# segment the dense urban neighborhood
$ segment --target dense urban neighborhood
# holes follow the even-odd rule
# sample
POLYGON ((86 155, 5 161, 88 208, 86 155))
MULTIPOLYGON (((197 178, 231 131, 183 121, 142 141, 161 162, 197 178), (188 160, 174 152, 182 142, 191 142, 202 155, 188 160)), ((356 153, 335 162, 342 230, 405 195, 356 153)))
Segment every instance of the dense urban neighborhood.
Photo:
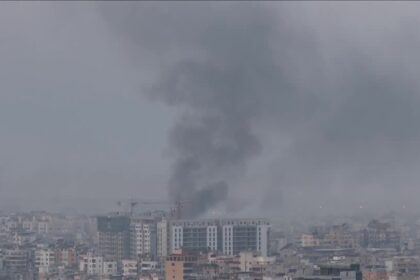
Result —
POLYGON ((266 219, 242 218, 180 219, 170 212, 157 210, 141 213, 117 211, 97 216, 69 215, 51 213, 40 211, 4 214, 0 215, 0 279, 21 280, 44 279, 58 280, 109 279, 132 279, 175 280, 186 279, 209 280, 214 279, 309 280, 382 280, 420 279, 420 219, 416 221, 391 214, 367 221, 361 218, 336 218, 330 222, 314 221, 314 225, 292 224, 275 225, 266 219))
POLYGON ((0 1, 0 280, 420 280, 420 1, 29 1, 0 1))

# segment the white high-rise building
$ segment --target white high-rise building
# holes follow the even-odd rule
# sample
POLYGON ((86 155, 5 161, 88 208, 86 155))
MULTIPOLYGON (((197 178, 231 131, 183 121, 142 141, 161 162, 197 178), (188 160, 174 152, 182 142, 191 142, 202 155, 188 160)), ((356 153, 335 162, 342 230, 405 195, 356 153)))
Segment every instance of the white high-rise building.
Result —
POLYGON ((169 241, 168 230, 168 222, 166 219, 162 219, 162 221, 157 222, 157 256, 160 257, 166 257, 168 254, 168 245, 169 241))
POLYGON ((262 256, 268 256, 269 238, 269 231, 270 225, 264 224, 257 226, 257 248, 256 250, 261 253, 262 256))
POLYGON ((181 248, 194 251, 219 251, 226 255, 235 255, 241 252, 249 251, 256 252, 263 256, 268 256, 268 241, 270 225, 269 221, 265 219, 216 219, 214 220, 178 220, 170 222, 170 238, 171 252, 181 248))
POLYGON ((178 249, 183 248, 183 239, 184 241, 183 234, 183 226, 177 225, 172 225, 171 228, 171 243, 170 241, 171 247, 171 252, 173 252, 178 249))
POLYGON ((217 249, 218 240, 217 235, 217 226, 208 226, 207 229, 207 247, 208 247, 210 251, 216 251, 217 249))
POLYGON ((145 219, 133 219, 130 224, 130 236, 131 258, 135 259, 142 256, 156 256, 156 225, 153 220, 145 219))
POLYGON ((228 224, 222 226, 222 252, 226 255, 233 255, 233 225, 228 224))

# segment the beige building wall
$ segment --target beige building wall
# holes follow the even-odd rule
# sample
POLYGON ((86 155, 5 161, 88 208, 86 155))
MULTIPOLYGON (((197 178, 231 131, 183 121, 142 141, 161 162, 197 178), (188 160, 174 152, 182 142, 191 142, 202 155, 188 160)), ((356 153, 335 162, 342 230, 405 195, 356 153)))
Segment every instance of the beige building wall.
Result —
POLYGON ((384 272, 379 272, 365 271, 367 272, 363 272, 363 280, 390 280, 388 273, 384 272))
POLYGON ((180 261, 173 259, 171 260, 167 260, 165 263, 165 279, 168 280, 183 280, 184 278, 184 261, 180 261))

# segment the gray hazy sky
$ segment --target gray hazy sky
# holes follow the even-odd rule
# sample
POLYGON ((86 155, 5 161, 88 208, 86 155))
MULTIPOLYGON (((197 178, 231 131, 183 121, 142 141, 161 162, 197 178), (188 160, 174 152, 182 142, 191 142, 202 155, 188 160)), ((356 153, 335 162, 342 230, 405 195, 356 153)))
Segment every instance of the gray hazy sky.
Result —
POLYGON ((69 2, 8 2, 0 5, 0 203, 10 208, 68 208, 75 205, 106 209, 112 199, 133 198, 169 199, 181 191, 186 193, 176 198, 203 198, 214 198, 215 202, 205 206, 231 215, 296 213, 357 211, 361 208, 383 210, 407 208, 418 209, 416 198, 420 195, 420 81, 420 32, 420 4, 389 2, 335 2, 223 3, 69 2), (220 182, 226 182, 229 190, 216 195, 210 189, 220 182))

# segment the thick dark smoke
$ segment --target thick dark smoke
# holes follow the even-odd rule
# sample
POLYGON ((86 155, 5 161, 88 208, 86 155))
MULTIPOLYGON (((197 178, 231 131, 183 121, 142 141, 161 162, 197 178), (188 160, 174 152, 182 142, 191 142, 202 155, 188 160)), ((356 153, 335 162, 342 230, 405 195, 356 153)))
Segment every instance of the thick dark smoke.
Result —
POLYGON ((212 38, 201 38, 207 41, 202 50, 204 58, 196 59, 184 59, 165 70, 162 77, 154 88, 152 94, 161 98, 170 105, 182 107, 185 111, 171 132, 169 140, 171 150, 175 159, 172 176, 169 181, 169 196, 178 201, 185 201, 186 216, 203 214, 210 208, 226 198, 228 191, 228 180, 239 170, 245 167, 246 161, 260 152, 261 148, 259 141, 252 129, 252 123, 259 114, 259 96, 264 81, 272 75, 271 71, 275 69, 272 63, 271 51, 268 46, 266 19, 261 18, 256 22, 251 22, 244 16, 239 17, 236 22, 223 26, 218 23, 207 27, 206 36, 214 34, 212 38), (249 33, 260 32, 257 38, 250 37, 249 33))
POLYGON ((420 150, 420 57, 418 53, 420 46, 420 2, 319 2, 285 1, 275 2, 127 1, 80 3, 22 3, 13 2, 1 3, 0 16, 0 85, 0 160, 1 178, 0 201, 15 209, 18 203, 24 209, 58 208, 65 204, 107 210, 114 199, 129 196, 155 198, 165 193, 167 179, 170 199, 183 202, 186 217, 206 213, 212 215, 280 215, 347 212, 351 211, 405 209, 419 212, 420 150), (165 145, 165 130, 169 130, 168 149, 165 145), (154 103, 148 103, 144 97, 150 97, 154 103))
MULTIPOLYGON (((404 53, 388 44, 392 36, 378 32, 375 28, 377 17, 363 20, 374 23, 364 31, 368 35, 362 36, 340 26, 334 26, 337 19, 329 21, 313 16, 304 9, 287 5, 269 6, 257 4, 214 4, 168 5, 105 6, 101 9, 110 25, 139 52, 149 53, 152 57, 151 71, 158 69, 153 84, 148 91, 152 97, 180 110, 180 116, 170 134, 169 143, 174 162, 169 182, 169 195, 175 201, 185 201, 187 216, 201 215, 227 198, 228 189, 243 172, 250 160, 260 154, 267 135, 280 134, 279 142, 287 142, 286 148, 272 145, 269 153, 277 154, 278 159, 273 162, 264 183, 271 181, 270 185, 253 187, 253 193, 264 192, 265 207, 276 207, 276 199, 270 196, 279 194, 278 188, 299 200, 300 190, 306 191, 306 200, 317 199, 315 204, 324 202, 322 192, 327 190, 333 196, 336 189, 341 197, 350 190, 364 191, 373 186, 386 189, 402 182, 408 186, 414 186, 417 178, 412 172, 412 166, 418 166, 420 130, 418 125, 420 101, 417 82, 409 77, 419 73, 417 64, 407 67, 400 61, 409 61, 411 49, 404 53)), ((419 45, 412 33, 399 33, 397 40, 408 45, 419 45)))
MULTIPOLYGON (((203 15, 204 9, 188 8, 180 14, 172 14, 176 10, 180 12, 179 7, 169 11, 169 19, 167 24, 175 24, 176 28, 170 31, 189 34, 186 42, 174 44, 185 44, 187 49, 191 47, 200 53, 199 57, 182 58, 163 70, 155 85, 152 86, 151 95, 173 106, 183 108, 183 112, 170 133, 169 142, 171 152, 174 158, 173 171, 169 181, 169 195, 173 200, 184 202, 184 216, 199 216, 227 198, 229 181, 244 169, 247 161, 261 152, 261 145, 253 129, 253 123, 261 112, 261 98, 275 78, 277 71, 269 41, 272 23, 272 15, 266 11, 259 8, 251 9, 242 7, 232 14, 234 8, 222 9, 209 6, 209 15, 204 16, 205 22, 199 23, 199 28, 187 22, 183 16, 192 17, 203 15), (187 31, 178 28, 186 27, 187 31)), ((169 33, 164 29, 155 31, 163 36, 169 33)), ((164 12, 160 9, 154 16, 164 12)))

